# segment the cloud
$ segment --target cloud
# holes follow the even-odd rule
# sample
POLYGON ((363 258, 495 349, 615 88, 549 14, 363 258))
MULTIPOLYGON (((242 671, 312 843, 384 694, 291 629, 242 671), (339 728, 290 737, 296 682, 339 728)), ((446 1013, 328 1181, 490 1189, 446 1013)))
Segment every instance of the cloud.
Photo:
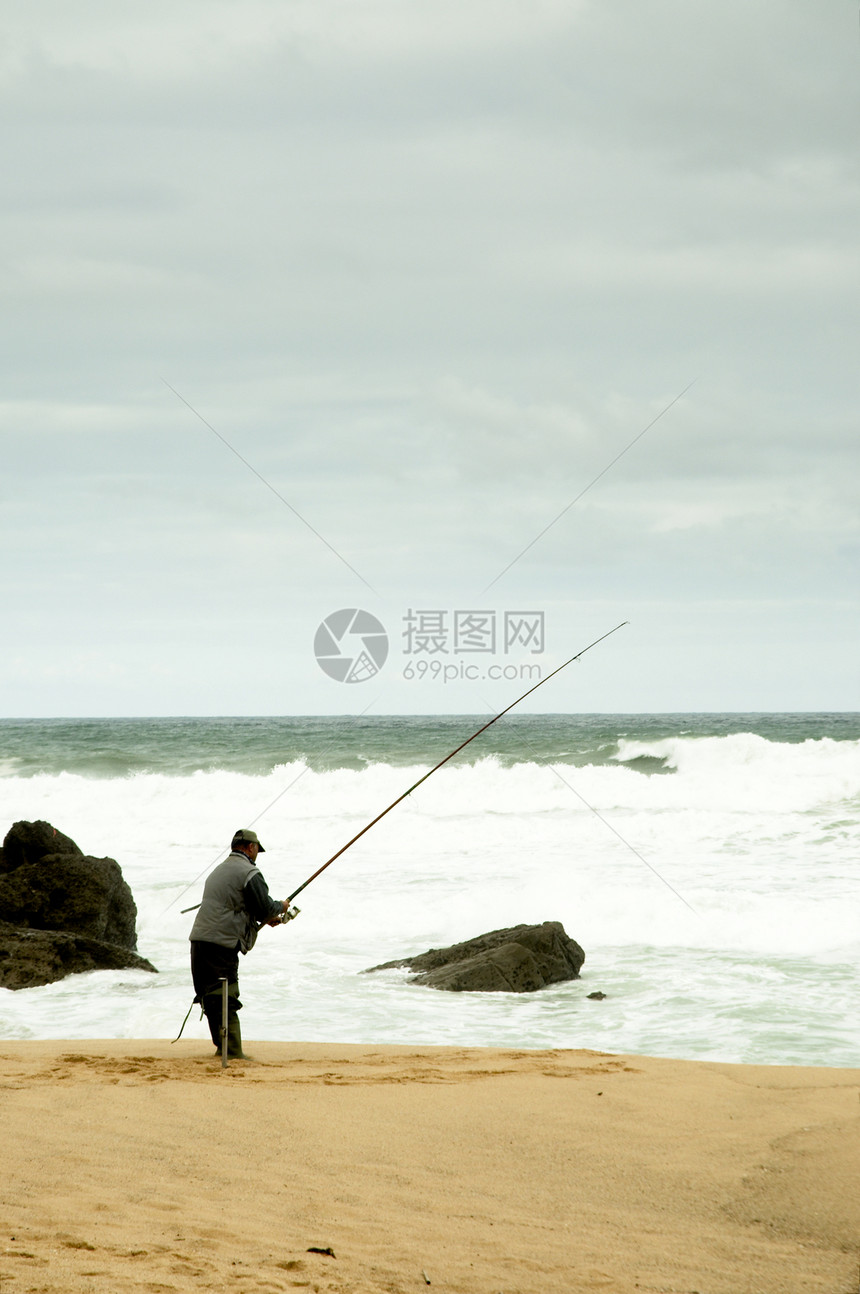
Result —
MULTIPOLYGON (((705 3, 481 0, 222 2, 125 6, 12 5, 0 58, 0 107, 15 124, 1 145, 7 197, 0 211, 3 292, 0 525, 2 586, 49 669, 56 616, 68 641, 116 666, 110 704, 135 708, 133 678, 151 706, 179 704, 172 680, 193 672, 196 705, 218 708, 231 653, 214 640, 221 615, 246 601, 262 608, 267 632, 301 656, 305 628, 366 591, 265 482, 369 580, 395 619, 408 601, 470 597, 516 558, 497 595, 562 607, 660 603, 667 625, 681 622, 690 601, 779 599, 784 608, 820 594, 838 626, 856 576, 858 197, 856 12, 797 0, 705 3), (568 506, 684 387, 693 388, 575 504, 568 506), (167 380, 265 480, 261 481, 163 384, 167 380)), ((738 617, 738 658, 769 652, 756 617, 738 617)), ((98 667, 68 692, 68 703, 98 712, 98 667)), ((261 693, 231 678, 239 709, 261 693)), ((674 669, 667 646, 666 696, 674 669)))

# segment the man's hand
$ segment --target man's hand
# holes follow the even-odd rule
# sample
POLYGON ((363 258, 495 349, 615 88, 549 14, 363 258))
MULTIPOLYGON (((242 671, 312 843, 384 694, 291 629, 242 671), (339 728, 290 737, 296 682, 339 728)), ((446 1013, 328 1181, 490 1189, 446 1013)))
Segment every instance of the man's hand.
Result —
POLYGON ((282 905, 282 912, 272 917, 268 920, 267 924, 271 926, 275 926, 279 924, 284 924, 293 919, 298 915, 300 910, 296 906, 290 907, 285 901, 282 905))

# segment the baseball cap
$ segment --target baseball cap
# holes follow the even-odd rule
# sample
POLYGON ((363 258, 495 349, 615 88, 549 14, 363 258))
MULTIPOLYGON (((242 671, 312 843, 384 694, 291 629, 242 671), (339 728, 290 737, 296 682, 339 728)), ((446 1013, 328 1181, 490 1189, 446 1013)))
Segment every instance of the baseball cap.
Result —
POLYGON ((257 835, 252 829, 239 829, 234 834, 231 844, 234 846, 240 843, 253 843, 257 844, 259 848, 259 852, 266 852, 257 835))

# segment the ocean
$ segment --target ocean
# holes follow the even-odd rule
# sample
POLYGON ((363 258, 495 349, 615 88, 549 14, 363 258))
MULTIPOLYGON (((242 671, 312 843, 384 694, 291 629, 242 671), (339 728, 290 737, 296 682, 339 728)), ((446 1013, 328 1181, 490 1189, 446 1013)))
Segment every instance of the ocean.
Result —
MULTIPOLYGON (((240 968, 245 1038, 529 1048, 573 1048, 730 1062, 860 1066, 857 969, 860 952, 860 714, 508 715, 409 796, 300 894, 301 916, 285 927, 266 929, 240 968), (378 963, 517 923, 559 920, 587 953, 581 979, 531 995, 445 993, 410 985, 404 972, 362 973, 378 963)), ((91 855, 116 857, 138 903, 138 949, 160 972, 96 972, 27 991, 0 990, 0 1039, 173 1038, 191 1002, 187 936, 206 872, 225 855, 234 828, 253 825, 267 849, 259 861, 273 896, 283 898, 484 721, 466 716, 363 717, 0 720, 0 835, 17 819, 47 819, 91 855)), ((208 1033, 195 1010, 184 1032, 208 1050, 208 1033)))

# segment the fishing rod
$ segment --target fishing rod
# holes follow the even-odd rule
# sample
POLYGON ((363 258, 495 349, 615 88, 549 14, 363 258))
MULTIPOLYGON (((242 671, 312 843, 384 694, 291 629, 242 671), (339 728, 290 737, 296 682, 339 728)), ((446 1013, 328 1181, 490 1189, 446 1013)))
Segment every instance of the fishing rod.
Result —
MULTIPOLYGON (((624 621, 591 643, 551 672, 478 729, 427 772, 368 823, 287 897, 284 903, 283 923, 294 918, 299 910, 291 907, 293 900, 314 880, 384 817, 463 749, 545 683, 591 649, 629 623, 624 621)), ((181 910, 183 914, 197 909, 201 904, 181 910)))
POLYGON ((482 726, 447 755, 390 804, 324 863, 284 900, 287 909, 294 899, 314 880, 374 826, 431 776, 468 745, 550 679, 629 622, 624 621, 591 643, 555 669, 482 726))

